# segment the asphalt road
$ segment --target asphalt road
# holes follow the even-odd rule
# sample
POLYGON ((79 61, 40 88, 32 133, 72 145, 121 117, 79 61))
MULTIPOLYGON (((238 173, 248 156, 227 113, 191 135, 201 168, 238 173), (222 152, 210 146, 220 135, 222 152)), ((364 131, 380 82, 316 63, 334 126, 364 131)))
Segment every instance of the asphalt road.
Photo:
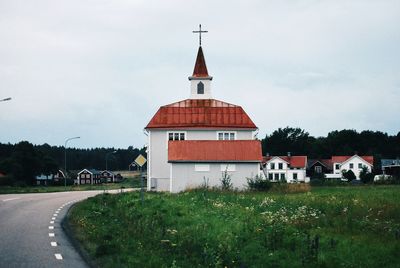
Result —
POLYGON ((76 191, 74 192, 40 193, 30 194, 14 194, 0 195, 0 267, 73 267, 75 268, 88 266, 71 244, 68 238, 63 231, 61 223, 71 205, 75 202, 103 192, 104 191, 76 191))

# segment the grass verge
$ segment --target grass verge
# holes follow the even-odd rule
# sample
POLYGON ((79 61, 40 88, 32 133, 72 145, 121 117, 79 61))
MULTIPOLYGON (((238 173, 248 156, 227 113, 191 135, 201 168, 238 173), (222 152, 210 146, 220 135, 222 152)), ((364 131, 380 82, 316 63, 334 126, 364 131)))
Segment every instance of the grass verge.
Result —
POLYGON ((9 186, 0 186, 0 194, 4 194, 27 193, 41 193, 52 192, 75 191, 100 190, 116 189, 120 189, 121 187, 126 188, 135 188, 140 187, 140 180, 139 176, 134 178, 128 178, 124 179, 121 183, 107 183, 95 185, 69 185, 65 187, 63 186, 27 186, 23 187, 9 186))
POLYGON ((364 187, 328 187, 314 188, 308 193, 285 194, 279 193, 227 192, 197 190, 178 194, 147 193, 144 206, 140 206, 140 197, 138 193, 126 193, 118 195, 103 194, 89 199, 74 206, 68 219, 76 238, 95 261, 103 267, 306 267, 399 267, 400 237, 400 186, 366 186, 364 187))

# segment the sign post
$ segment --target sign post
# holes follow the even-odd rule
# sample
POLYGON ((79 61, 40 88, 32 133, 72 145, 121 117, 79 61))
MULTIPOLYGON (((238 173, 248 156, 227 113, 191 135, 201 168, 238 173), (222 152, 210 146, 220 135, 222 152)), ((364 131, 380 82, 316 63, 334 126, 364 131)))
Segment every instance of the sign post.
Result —
POLYGON ((141 200, 142 206, 144 203, 144 185, 143 172, 143 165, 147 162, 146 158, 142 155, 140 154, 135 160, 134 162, 140 167, 140 171, 141 187, 141 200))

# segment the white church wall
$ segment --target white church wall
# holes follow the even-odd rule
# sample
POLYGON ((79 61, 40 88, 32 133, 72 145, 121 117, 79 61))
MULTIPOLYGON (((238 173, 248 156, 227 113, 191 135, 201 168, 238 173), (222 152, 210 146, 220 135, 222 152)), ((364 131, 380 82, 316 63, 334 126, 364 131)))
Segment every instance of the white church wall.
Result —
MULTIPOLYGON (((227 165, 222 163, 209 163, 209 171, 196 171, 195 163, 172 163, 172 192, 177 193, 189 189, 198 188, 208 180, 208 187, 221 187, 221 180, 223 172, 221 170, 221 165, 227 165)), ((247 177, 253 177, 259 173, 259 163, 233 163, 229 165, 235 165, 235 171, 227 172, 231 176, 231 180, 233 187, 243 191, 247 186, 247 177)))
POLYGON ((210 99, 212 98, 211 93, 211 80, 200 80, 194 79, 192 80, 191 81, 191 92, 190 99, 210 99), (204 86, 204 94, 197 94, 197 86, 199 82, 202 82, 204 86))

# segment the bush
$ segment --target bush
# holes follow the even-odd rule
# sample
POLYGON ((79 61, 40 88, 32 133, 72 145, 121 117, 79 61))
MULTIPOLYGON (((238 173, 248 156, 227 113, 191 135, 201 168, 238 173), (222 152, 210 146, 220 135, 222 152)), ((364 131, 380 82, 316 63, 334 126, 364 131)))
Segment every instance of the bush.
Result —
POLYGON ((272 183, 269 180, 265 179, 258 175, 257 175, 253 178, 246 178, 247 180, 248 186, 250 190, 261 191, 267 191, 272 187, 272 183))
POLYGON ((344 179, 345 179, 349 182, 351 182, 351 181, 356 179, 356 177, 353 171, 351 170, 347 170, 349 171, 343 171, 342 175, 344 179))
POLYGON ((222 174, 221 182, 221 186, 222 190, 231 190, 233 185, 232 184, 231 179, 231 175, 229 174, 228 173, 226 169, 222 174))
POLYGON ((369 172, 367 167, 365 165, 360 172, 360 180, 364 183, 369 183, 373 182, 374 178, 374 175, 370 172, 369 172))

